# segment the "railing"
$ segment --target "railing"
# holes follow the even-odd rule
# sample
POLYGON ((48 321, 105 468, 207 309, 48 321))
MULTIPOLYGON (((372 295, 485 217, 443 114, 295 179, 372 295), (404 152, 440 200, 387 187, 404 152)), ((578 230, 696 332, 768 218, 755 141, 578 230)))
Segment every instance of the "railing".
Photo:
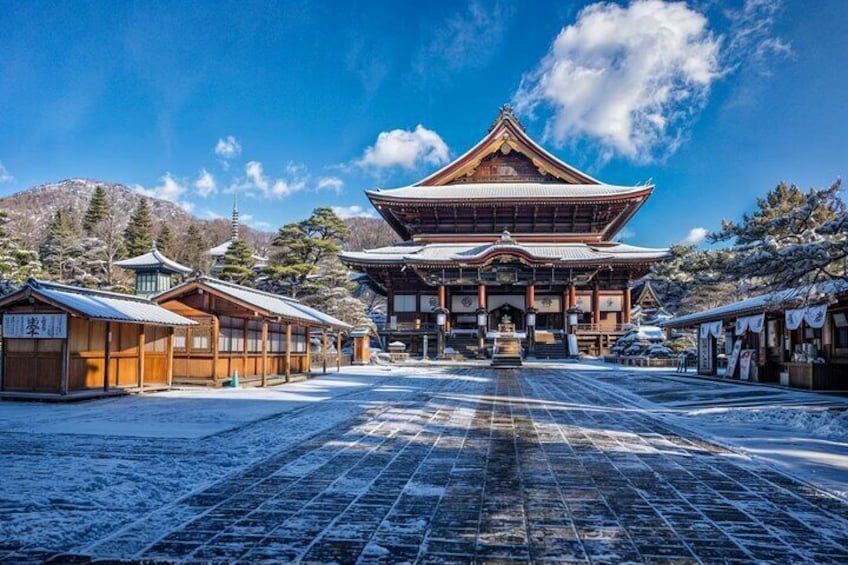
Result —
POLYGON ((602 323, 598 324, 592 323, 582 323, 576 325, 576 333, 623 333, 630 324, 608 323, 602 323))

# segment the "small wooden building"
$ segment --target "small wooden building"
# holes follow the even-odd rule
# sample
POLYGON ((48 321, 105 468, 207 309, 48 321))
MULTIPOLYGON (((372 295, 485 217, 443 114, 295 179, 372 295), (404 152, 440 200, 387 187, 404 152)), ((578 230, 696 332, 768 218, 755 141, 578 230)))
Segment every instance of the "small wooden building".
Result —
POLYGON ((193 321, 167 310, 144 298, 50 283, 32 279, 17 291, 0 299, 0 311, 2 315, 2 374, 0 378, 0 395, 7 397, 24 396, 42 397, 76 395, 96 395, 170 386, 174 329, 196 325, 193 321))
POLYGON ((237 373, 241 384, 266 385, 289 381, 294 374, 308 373, 310 369, 309 342, 320 333, 325 368, 331 333, 335 338, 336 349, 333 360, 337 366, 341 364, 341 335, 351 327, 343 322, 292 299, 209 277, 199 276, 152 298, 164 308, 195 321, 198 325, 177 330, 174 348, 173 378, 176 383, 221 386, 237 373))
POLYGON ((848 390, 848 282, 833 280, 814 287, 789 289, 759 296, 735 303, 675 318, 662 323, 663 327, 670 329, 696 328, 698 332, 698 373, 705 375, 723 374, 727 378, 780 383, 798 388, 824 390, 848 390), (719 368, 720 357, 726 367, 719 368))

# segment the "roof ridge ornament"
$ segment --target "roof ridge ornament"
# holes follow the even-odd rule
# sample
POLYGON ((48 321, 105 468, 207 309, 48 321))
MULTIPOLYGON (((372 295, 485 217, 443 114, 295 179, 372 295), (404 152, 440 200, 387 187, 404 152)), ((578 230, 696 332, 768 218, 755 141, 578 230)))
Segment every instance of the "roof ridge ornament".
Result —
POLYGON ((527 130, 515 114, 512 106, 508 102, 499 108, 499 113, 496 119, 493 121, 488 130, 490 132, 498 126, 502 122, 506 120, 512 121, 516 125, 523 131, 527 130))
POLYGON ((502 233, 496 245, 514 245, 518 242, 512 237, 510 232, 505 228, 502 233))

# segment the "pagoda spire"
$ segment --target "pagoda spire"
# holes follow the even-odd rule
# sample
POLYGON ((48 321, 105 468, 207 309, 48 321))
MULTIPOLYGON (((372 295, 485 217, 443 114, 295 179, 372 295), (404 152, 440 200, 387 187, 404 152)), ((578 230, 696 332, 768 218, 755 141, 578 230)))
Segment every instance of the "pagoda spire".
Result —
POLYGON ((239 238, 239 216, 237 198, 237 192, 234 191, 234 196, 232 217, 231 226, 231 240, 234 241, 239 238))

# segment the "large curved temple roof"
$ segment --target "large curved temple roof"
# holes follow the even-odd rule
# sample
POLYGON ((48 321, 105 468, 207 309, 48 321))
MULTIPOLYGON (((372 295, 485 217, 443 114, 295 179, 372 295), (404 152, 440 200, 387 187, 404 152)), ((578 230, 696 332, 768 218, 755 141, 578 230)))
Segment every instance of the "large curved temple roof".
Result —
POLYGON ((618 243, 597 244, 573 243, 519 243, 513 240, 502 240, 494 243, 478 244, 473 243, 457 244, 414 244, 398 245, 363 251, 342 253, 340 257, 344 262, 352 266, 372 267, 409 265, 419 267, 470 266, 486 265, 504 255, 516 257, 529 264, 534 265, 574 267, 579 266, 621 265, 650 263, 668 256, 667 249, 644 248, 618 243))
POLYGON ((494 239, 506 228, 524 239, 529 237, 537 239, 542 235, 552 241, 602 242, 611 240, 645 201, 654 189, 652 185, 618 186, 605 184, 553 156, 537 144, 529 137, 509 106, 504 106, 484 138, 458 159, 413 185, 392 189, 377 189, 365 192, 373 205, 402 238, 420 241, 494 239))

